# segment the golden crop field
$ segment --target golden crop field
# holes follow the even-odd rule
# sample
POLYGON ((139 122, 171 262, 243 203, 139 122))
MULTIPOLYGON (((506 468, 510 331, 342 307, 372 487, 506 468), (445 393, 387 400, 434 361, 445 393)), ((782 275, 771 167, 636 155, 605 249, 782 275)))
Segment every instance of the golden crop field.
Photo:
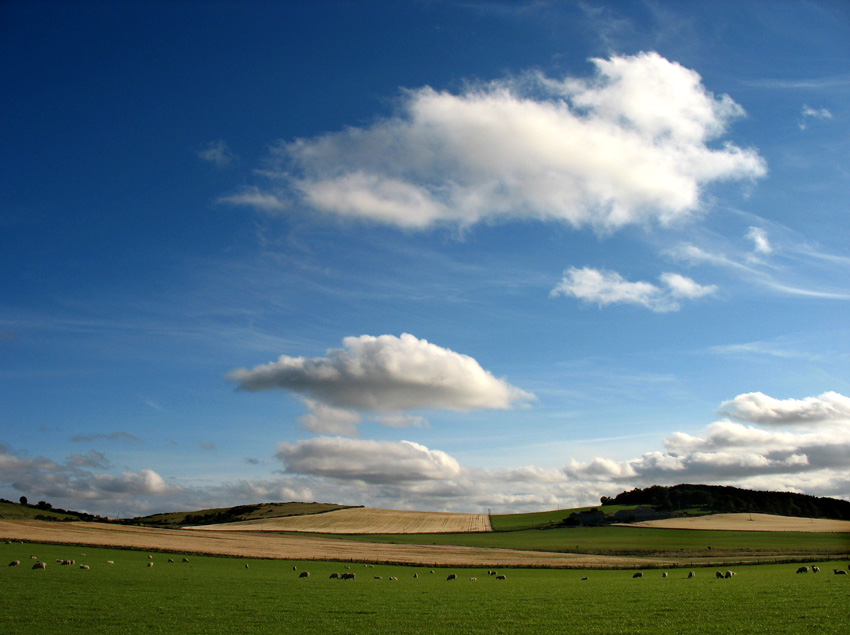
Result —
POLYGON ((821 532, 825 533, 842 532, 850 532, 850 521, 826 519, 814 519, 794 517, 778 516, 754 513, 727 513, 693 517, 673 518, 632 523, 628 526, 676 529, 711 530, 732 531, 770 531, 793 532, 821 532))
POLYGON ((350 508, 325 513, 254 520, 194 527, 192 529, 215 531, 292 531, 312 533, 349 534, 399 534, 492 532, 489 517, 485 514, 453 513, 393 510, 369 508, 350 508))

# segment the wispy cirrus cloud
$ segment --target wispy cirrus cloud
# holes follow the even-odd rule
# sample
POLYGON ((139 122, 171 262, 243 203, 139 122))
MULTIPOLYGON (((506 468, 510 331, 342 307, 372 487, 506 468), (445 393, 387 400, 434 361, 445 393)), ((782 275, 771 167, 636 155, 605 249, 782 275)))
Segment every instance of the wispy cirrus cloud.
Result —
POLYGON ((275 145, 273 156, 279 167, 264 171, 272 180, 220 198, 220 202, 251 207, 264 212, 279 212, 297 203, 329 214, 416 229, 442 225, 468 226, 483 220, 519 218, 553 220, 606 232, 631 224, 670 223, 687 218, 701 209, 703 189, 716 181, 757 179, 766 173, 765 161, 755 151, 727 143, 712 145, 744 111, 728 95, 713 96, 696 72, 654 53, 591 60, 596 74, 589 78, 549 78, 537 73, 471 86, 458 95, 425 87, 404 92, 397 114, 371 125, 275 145))
POLYGON ((582 301, 603 306, 614 304, 630 304, 640 306, 660 313, 680 310, 682 300, 693 300, 714 294, 717 290, 716 285, 701 285, 689 278, 676 273, 665 273, 660 276, 662 286, 643 281, 633 282, 624 279, 619 273, 587 267, 579 268, 571 267, 565 271, 562 279, 551 292, 551 296, 562 296, 574 297, 582 301))
POLYGON ((208 143, 197 152, 199 158, 212 164, 219 168, 223 168, 228 166, 236 160, 236 156, 224 140, 219 139, 208 143))

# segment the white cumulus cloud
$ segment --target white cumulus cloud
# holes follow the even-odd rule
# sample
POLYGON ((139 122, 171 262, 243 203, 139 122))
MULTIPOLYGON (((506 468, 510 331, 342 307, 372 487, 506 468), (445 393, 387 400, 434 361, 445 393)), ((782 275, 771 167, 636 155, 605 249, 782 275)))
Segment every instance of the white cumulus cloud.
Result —
POLYGON ((581 268, 571 267, 565 271, 562 279, 551 292, 552 296, 564 295, 601 306, 621 303, 642 306, 656 312, 666 312, 681 310, 681 300, 691 300, 713 294, 718 290, 714 285, 700 285, 690 278, 674 273, 665 273, 660 276, 663 287, 644 281, 632 282, 623 278, 619 273, 587 267, 581 268))
POLYGON ((510 409, 519 403, 534 399, 533 395, 495 377, 471 357, 438 346, 409 334, 398 337, 392 335, 348 337, 343 340, 343 349, 330 349, 325 357, 314 358, 282 356, 276 361, 250 369, 235 370, 228 376, 243 389, 253 391, 273 389, 284 389, 307 396, 335 408, 362 410, 388 414, 420 409, 445 409, 459 411, 483 409, 510 409))
POLYGON ((776 425, 793 425, 842 422, 850 425, 850 398, 835 392, 826 392, 817 397, 808 397, 804 399, 777 399, 759 392, 755 392, 740 395, 720 405, 718 412, 734 419, 761 424, 776 425))
POLYGON ((287 473, 357 480, 369 483, 391 483, 450 479, 459 475, 462 470, 457 461, 445 452, 429 449, 423 445, 408 441, 397 442, 349 439, 338 437, 320 437, 293 443, 279 443, 277 457, 285 464, 287 473))
POLYGON ((686 218, 700 209, 703 189, 715 181, 756 179, 766 173, 765 163, 757 152, 728 143, 714 143, 744 111, 728 95, 715 96, 704 87, 698 73, 653 52, 591 60, 596 72, 591 78, 554 79, 531 73, 519 78, 474 85, 457 94, 425 87, 404 92, 397 114, 366 127, 351 127, 321 136, 276 144, 272 155, 278 166, 264 172, 271 181, 219 199, 224 202, 277 213, 294 201, 329 214, 369 220, 417 230, 439 224, 467 226, 486 219, 515 218, 546 219, 607 232, 629 224, 653 222, 665 224, 686 218))

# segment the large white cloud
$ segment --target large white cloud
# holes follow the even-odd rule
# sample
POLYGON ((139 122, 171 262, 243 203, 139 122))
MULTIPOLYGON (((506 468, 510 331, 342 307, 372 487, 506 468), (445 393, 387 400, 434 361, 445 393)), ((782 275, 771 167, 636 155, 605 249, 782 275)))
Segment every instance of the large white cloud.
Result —
POLYGON ((681 300, 691 300, 713 294, 718 290, 715 285, 700 285, 690 278, 674 273, 665 273, 660 276, 663 287, 644 281, 632 282, 625 279, 617 272, 596 269, 589 267, 579 268, 571 267, 564 272, 562 279, 551 292, 551 296, 561 295, 574 297, 585 302, 606 306, 612 304, 629 304, 642 306, 656 312, 678 311, 681 307, 681 300))
POLYGON ((370 483, 389 484, 414 481, 443 480, 458 476, 462 470, 455 459, 444 452, 430 449, 417 443, 406 441, 396 442, 348 439, 340 437, 319 437, 294 443, 282 443, 278 445, 278 458, 283 461, 289 473, 323 476, 342 479, 352 479, 370 483))
POLYGON ((313 358, 282 356, 276 361, 250 369, 239 369, 228 375, 243 389, 253 391, 273 389, 284 389, 305 395, 336 408, 362 410, 383 413, 393 413, 419 409, 445 409, 459 411, 482 409, 508 409, 534 396, 485 371, 474 358, 438 346, 409 334, 398 337, 392 335, 348 337, 343 340, 344 349, 330 349, 325 357, 313 358))
POLYGON ((469 225, 485 219, 510 218, 548 219, 608 231, 630 224, 650 222, 671 223, 700 210, 702 190, 714 181, 758 178, 766 173, 765 163, 756 152, 727 143, 711 145, 744 110, 725 95, 716 97, 703 86, 699 74, 652 52, 633 56, 615 56, 608 60, 594 59, 595 75, 588 79, 550 79, 539 74, 471 86, 458 95, 426 87, 405 92, 397 114, 367 127, 351 127, 339 132, 277 144, 273 153, 278 167, 265 171, 272 183, 266 187, 253 186, 219 200, 232 204, 251 206, 265 212, 280 212, 296 201, 326 213, 419 229, 439 224, 469 225))
POLYGON ((808 397, 804 399, 777 399, 759 392, 738 395, 735 399, 722 403, 717 412, 739 420, 762 424, 779 425, 795 425, 817 423, 842 422, 850 425, 850 398, 835 392, 826 392, 817 397, 808 397))

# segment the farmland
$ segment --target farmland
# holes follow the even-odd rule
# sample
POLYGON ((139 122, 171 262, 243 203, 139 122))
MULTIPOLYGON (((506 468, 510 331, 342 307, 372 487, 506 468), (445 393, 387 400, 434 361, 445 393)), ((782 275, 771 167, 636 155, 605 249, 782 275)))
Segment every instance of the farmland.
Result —
POLYGON ((24 566, 0 568, 4 632, 12 634, 47 632, 99 634, 130 633, 303 633, 307 632, 406 633, 502 633, 561 632, 567 628, 590 634, 619 633, 687 633, 746 632, 795 633, 805 629, 827 634, 847 633, 845 607, 850 588, 850 576, 834 576, 830 571, 837 563, 818 562, 824 573, 797 575, 793 564, 738 567, 733 579, 715 579, 713 569, 698 568, 692 580, 683 569, 674 570, 664 579, 660 571, 645 570, 643 579, 633 579, 631 571, 610 570, 592 571, 537 569, 503 569, 507 579, 498 581, 483 568, 447 567, 397 566, 375 564, 232 558, 190 555, 184 564, 183 553, 155 553, 75 546, 21 543, 0 545, 0 554, 7 560, 20 559, 24 566), (72 558, 91 567, 87 570, 55 564, 55 560, 72 558), (46 571, 32 571, 30 554, 48 563, 46 571), (354 581, 330 580, 331 573, 356 572, 354 581), (449 573, 456 573, 458 580, 446 581, 449 573), (304 570, 311 572, 307 579, 297 577, 304 570))
POLYGON ((482 532, 491 531, 489 516, 483 514, 447 513, 388 510, 368 508, 348 508, 319 514, 282 517, 212 525, 204 528, 217 531, 235 530, 242 531, 292 531, 313 533, 362 534, 376 533, 413 534, 482 532))

